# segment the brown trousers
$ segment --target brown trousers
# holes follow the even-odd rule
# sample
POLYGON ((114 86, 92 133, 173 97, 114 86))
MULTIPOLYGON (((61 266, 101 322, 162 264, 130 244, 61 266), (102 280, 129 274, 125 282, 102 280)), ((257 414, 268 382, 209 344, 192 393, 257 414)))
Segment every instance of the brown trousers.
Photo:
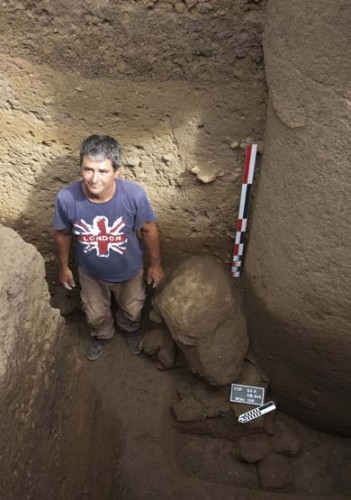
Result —
POLYGON ((81 288, 81 298, 83 307, 92 336, 102 339, 111 339, 114 334, 114 322, 111 307, 111 297, 113 294, 118 306, 116 320, 118 327, 122 330, 129 333, 137 330, 140 326, 143 305, 145 298, 145 290, 142 270, 133 278, 129 280, 121 282, 113 283, 95 279, 89 276, 79 267, 78 272, 81 288))

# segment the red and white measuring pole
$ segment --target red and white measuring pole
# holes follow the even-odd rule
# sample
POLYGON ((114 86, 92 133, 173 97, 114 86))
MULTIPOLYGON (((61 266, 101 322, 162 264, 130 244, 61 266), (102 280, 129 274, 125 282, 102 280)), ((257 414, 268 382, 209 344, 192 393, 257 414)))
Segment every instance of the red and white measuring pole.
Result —
POLYGON ((236 231, 235 240, 231 273, 233 277, 240 277, 242 270, 245 236, 247 228, 247 223, 248 211, 251 187, 253 182, 257 151, 257 144, 251 144, 246 147, 246 152, 244 168, 242 182, 242 186, 238 217, 236 227, 236 231))

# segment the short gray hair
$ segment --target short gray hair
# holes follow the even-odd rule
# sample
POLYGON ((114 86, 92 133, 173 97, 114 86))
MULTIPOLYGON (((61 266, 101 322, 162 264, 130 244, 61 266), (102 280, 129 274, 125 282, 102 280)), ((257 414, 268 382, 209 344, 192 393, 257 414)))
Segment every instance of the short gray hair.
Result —
POLYGON ((117 140, 107 135, 99 135, 95 134, 88 137, 82 141, 80 148, 80 166, 82 163, 83 157, 85 156, 97 159, 108 159, 111 161, 113 169, 116 171, 121 164, 121 147, 117 140))

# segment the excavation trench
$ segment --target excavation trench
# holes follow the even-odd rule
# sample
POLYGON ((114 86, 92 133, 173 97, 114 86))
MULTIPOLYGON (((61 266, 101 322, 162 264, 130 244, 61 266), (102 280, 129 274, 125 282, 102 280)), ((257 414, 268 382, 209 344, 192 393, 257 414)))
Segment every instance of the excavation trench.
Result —
POLYGON ((351 493, 349 466, 351 460, 349 440, 311 430, 278 410, 271 420, 259 420, 257 425, 247 427, 240 425, 228 402, 230 388, 215 389, 189 372, 179 352, 173 370, 161 371, 154 359, 146 355, 134 356, 130 354, 121 333, 117 334, 102 357, 93 363, 86 360, 85 353, 89 332, 79 305, 79 291, 68 296, 60 292, 55 304, 65 310, 65 323, 57 310, 50 307, 42 259, 33 246, 26 244, 13 230, 1 228, 2 321, 1 344, 6 357, 1 360, 1 459, 0 465, 1 497, 7 500, 47 500, 76 499, 105 500, 194 499, 299 498, 340 498, 351 493), (251 449, 275 457, 254 462, 239 450, 248 438, 251 449), (19 267, 16 258, 26 265, 19 267))
POLYGON ((314 2, 274 0, 155 0, 85 1, 18 0, 3 3, 0 24, 0 114, 2 126, 0 149, 0 222, 16 231, 0 226, 0 496, 5 500, 91 499, 96 500, 201 499, 339 497, 351 495, 350 438, 314 431, 282 411, 325 430, 350 436, 350 243, 349 125, 350 120, 348 47, 350 43, 350 3, 346 0, 314 2), (79 178, 77 154, 81 140, 92 133, 107 133, 118 138, 123 146, 123 177, 143 185, 157 214, 164 261, 167 270, 190 255, 215 256, 227 270, 231 260, 246 144, 258 143, 258 160, 249 221, 250 230, 243 279, 246 292, 246 312, 253 358, 266 373, 279 408, 274 417, 275 424, 241 431, 226 395, 211 392, 203 381, 189 374, 180 356, 172 371, 159 371, 151 357, 131 357, 118 334, 101 360, 88 364, 83 354, 89 334, 79 307, 69 313, 60 302, 65 325, 58 310, 50 308, 43 261, 44 256, 50 288, 58 283, 51 228, 54 199, 58 190, 79 178), (242 437, 253 439, 249 448, 264 453, 268 445, 274 456, 257 463, 243 460, 242 437))

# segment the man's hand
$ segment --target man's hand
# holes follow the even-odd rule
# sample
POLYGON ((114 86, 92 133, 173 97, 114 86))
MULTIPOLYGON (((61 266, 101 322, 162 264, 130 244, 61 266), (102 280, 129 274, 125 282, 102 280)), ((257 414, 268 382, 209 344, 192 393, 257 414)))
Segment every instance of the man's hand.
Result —
POLYGON ((72 290, 75 286, 75 283, 72 272, 69 267, 60 269, 59 274, 59 280, 63 287, 68 290, 72 290))
POLYGON ((161 264, 157 264, 159 265, 150 266, 148 269, 147 274, 147 284, 152 284, 154 289, 164 278, 164 272, 162 267, 161 264))
POLYGON ((147 284, 152 284, 155 288, 164 277, 164 272, 161 264, 160 253, 160 247, 157 227, 154 222, 148 222, 143 225, 141 229, 142 238, 145 246, 148 253, 149 259, 150 264, 148 269, 146 278, 147 284))

